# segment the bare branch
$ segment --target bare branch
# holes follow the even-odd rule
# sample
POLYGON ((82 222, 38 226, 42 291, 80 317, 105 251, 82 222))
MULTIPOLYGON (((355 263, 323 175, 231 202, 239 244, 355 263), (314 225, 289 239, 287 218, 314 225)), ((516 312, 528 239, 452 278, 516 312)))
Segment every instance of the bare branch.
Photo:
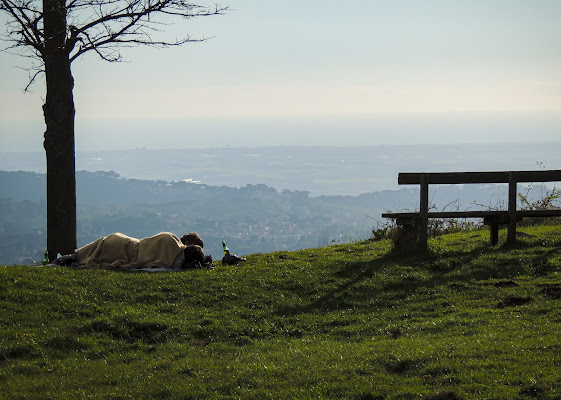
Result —
POLYGON ((33 70, 29 70, 30 74, 30 77, 28 83, 24 89, 24 92, 29 92, 31 87, 35 81, 37 77, 43 73, 44 72, 43 67, 43 65, 42 64, 40 68, 34 68, 35 70, 33 74, 31 74, 31 71, 33 70))
POLYGON ((0 0, 0 10, 5 12, 12 18, 7 23, 6 29, 7 31, 8 41, 14 42, 16 46, 28 46, 32 47, 36 50, 41 51, 42 45, 42 34, 38 26, 42 18, 42 14, 40 10, 32 7, 33 1, 24 1, 0 0))
MULTIPOLYGON (((115 44, 125 47, 144 45, 165 47, 182 45, 188 42, 203 41, 207 39, 194 39, 187 35, 183 39, 169 40, 152 40, 152 34, 158 31, 157 26, 165 23, 158 21, 157 17, 180 17, 186 19, 204 16, 219 15, 223 14, 228 8, 216 6, 212 9, 186 2, 182 0, 125 0, 105 1, 91 0, 90 5, 95 8, 96 19, 89 22, 76 29, 76 37, 83 36, 84 38, 76 51, 71 57, 71 61, 91 50, 95 50, 102 59, 109 61, 116 61, 120 60, 119 50, 115 50, 115 44), (103 53, 110 48, 109 53, 103 53)), ((82 3, 76 0, 75 5, 82 7, 82 3)))
MULTIPOLYGON (((202 42, 208 38, 194 38, 187 34, 183 37, 170 40, 161 37, 164 27, 179 20, 224 14, 229 8, 216 5, 212 7, 195 4, 185 0, 67 0, 65 7, 67 25, 64 33, 63 48, 72 62, 85 53, 93 51, 103 60, 112 62, 121 60, 120 50, 124 48, 144 45, 158 47, 179 46, 189 42, 202 42)), ((12 44, 3 50, 40 61, 39 67, 43 68, 44 47, 46 39, 43 30, 43 13, 41 0, 0 0, 0 11, 9 17, 5 27, 5 39, 12 44)), ((30 81, 25 90, 35 81, 41 70, 34 67, 30 69, 30 81)))

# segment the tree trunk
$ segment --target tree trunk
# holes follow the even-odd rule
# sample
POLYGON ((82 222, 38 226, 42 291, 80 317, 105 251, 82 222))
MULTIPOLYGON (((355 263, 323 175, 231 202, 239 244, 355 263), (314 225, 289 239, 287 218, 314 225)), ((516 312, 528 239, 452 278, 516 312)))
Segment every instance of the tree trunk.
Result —
POLYGON ((77 246, 76 221, 76 189, 74 127, 75 113, 73 97, 73 79, 70 66, 69 53, 66 47, 66 13, 65 0, 43 0, 45 43, 42 53, 42 57, 45 65, 46 89, 46 99, 43 109, 46 126, 46 130, 44 134, 44 147, 46 152, 47 172, 47 249, 50 262, 56 257, 57 253, 64 254, 73 253, 77 246))

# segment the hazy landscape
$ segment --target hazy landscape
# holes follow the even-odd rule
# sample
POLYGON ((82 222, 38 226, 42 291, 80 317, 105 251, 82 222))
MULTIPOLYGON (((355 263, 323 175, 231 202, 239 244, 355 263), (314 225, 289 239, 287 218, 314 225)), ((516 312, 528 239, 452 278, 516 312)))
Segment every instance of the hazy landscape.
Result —
MULTIPOLYGON (((510 170, 561 169, 561 142, 532 143, 482 144, 374 146, 319 146, 225 147, 167 150, 141 149, 76 152, 76 169, 88 171, 115 171, 123 178, 172 181, 190 180, 213 186, 241 187, 250 184, 264 184, 280 191, 284 189, 306 191, 312 196, 327 195, 356 195, 377 191, 398 189, 397 178, 399 172, 413 172, 510 170)), ((0 152, 0 171, 27 171, 45 173, 45 152, 0 152)))
MULTIPOLYGON (((220 258, 222 240, 226 240, 231 249, 240 254, 309 248, 369 238, 372 230, 386 223, 381 217, 382 212, 418 208, 418 188, 409 186, 397 187, 397 176, 400 171, 445 171, 558 168, 556 156, 561 153, 561 144, 545 144, 414 146, 219 148, 180 150, 123 150, 77 153, 78 246, 113 232, 121 232, 136 237, 147 237, 163 230, 179 234, 196 230, 205 238, 205 252, 220 258)), ((40 153, 0 153, 0 264, 31 264, 39 260, 46 241, 45 225, 46 221, 44 155, 40 153)), ((430 199, 436 210, 453 209, 471 210, 481 207, 501 207, 506 197, 506 187, 492 185, 432 186, 430 199)), ((540 196, 540 187, 534 187, 535 196, 540 196)))

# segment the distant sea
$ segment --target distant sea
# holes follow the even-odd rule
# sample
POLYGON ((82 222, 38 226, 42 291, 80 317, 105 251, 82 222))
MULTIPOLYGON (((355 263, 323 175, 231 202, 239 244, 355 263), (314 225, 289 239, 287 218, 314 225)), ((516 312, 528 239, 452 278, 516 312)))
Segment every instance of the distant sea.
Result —
MULTIPOLYGON (((397 177, 399 172, 415 172, 561 169, 561 143, 470 144, 444 145, 411 145, 348 147, 318 146, 252 147, 222 147, 218 148, 161 150, 141 149, 82 152, 76 153, 76 169, 90 171, 116 171, 121 177, 131 179, 174 181, 188 180, 214 186, 240 187, 249 184, 265 184, 279 191, 286 189, 310 192, 310 196, 331 195, 355 195, 377 191, 397 189, 397 177)), ((45 172, 45 157, 43 152, 2 152, 0 156, 0 170, 45 172)))

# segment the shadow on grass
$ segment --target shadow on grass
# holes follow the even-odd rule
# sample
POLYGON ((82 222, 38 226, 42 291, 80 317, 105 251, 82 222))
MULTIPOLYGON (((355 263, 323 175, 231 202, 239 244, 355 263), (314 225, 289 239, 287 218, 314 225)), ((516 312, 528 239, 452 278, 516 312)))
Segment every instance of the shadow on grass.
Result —
POLYGON ((558 267, 550 262, 551 258, 560 252, 557 246, 546 251, 541 251, 529 260, 517 257, 515 251, 536 246, 525 243, 518 243, 514 245, 506 245, 494 247, 485 244, 466 252, 452 252, 441 255, 428 251, 417 251, 404 253, 393 251, 366 262, 346 262, 332 274, 340 284, 334 288, 324 291, 320 297, 306 304, 282 308, 277 311, 277 315, 294 315, 339 309, 349 308, 356 304, 364 304, 377 299, 382 292, 387 299, 399 301, 410 294, 421 291, 432 291, 440 287, 464 287, 466 282, 470 282, 493 279, 511 279, 524 274, 539 276, 546 275, 558 267), (430 275, 428 279, 420 279, 413 275, 396 276, 388 283, 380 285, 378 290, 373 289, 373 285, 360 285, 365 281, 385 272, 391 274, 392 267, 404 269, 404 266, 426 272, 430 275))
POLYGON ((140 341, 150 344, 162 343, 168 340, 170 336, 178 333, 177 331, 163 323, 147 321, 136 321, 121 317, 112 321, 102 320, 96 320, 85 325, 79 329, 79 333, 86 334, 94 333, 106 335, 115 340, 123 340, 130 343, 140 341))
POLYGON ((20 345, 12 348, 6 349, 0 352, 0 365, 10 360, 18 359, 19 360, 32 360, 37 358, 41 356, 40 352, 36 346, 28 345, 20 345))

